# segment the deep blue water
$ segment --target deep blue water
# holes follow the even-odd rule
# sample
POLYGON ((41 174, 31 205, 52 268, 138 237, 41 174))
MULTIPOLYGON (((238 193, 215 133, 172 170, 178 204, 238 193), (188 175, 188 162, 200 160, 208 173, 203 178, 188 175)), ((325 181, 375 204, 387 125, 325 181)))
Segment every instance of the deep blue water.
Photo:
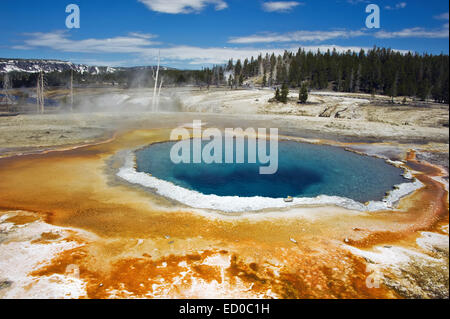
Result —
POLYGON ((301 197, 315 197, 319 195, 325 195, 347 197, 363 203, 370 200, 381 200, 393 186, 409 181, 402 176, 402 170, 386 163, 384 160, 356 154, 337 147, 299 143, 291 141, 281 141, 279 145, 279 165, 278 172, 273 175, 259 175, 259 167, 263 164, 174 164, 170 159, 170 151, 175 142, 160 143, 152 145, 137 152, 137 171, 151 174, 155 177, 171 182, 179 186, 200 192, 204 194, 215 194, 221 196, 235 196, 246 197, 259 196, 277 198, 284 198, 288 196, 301 197))

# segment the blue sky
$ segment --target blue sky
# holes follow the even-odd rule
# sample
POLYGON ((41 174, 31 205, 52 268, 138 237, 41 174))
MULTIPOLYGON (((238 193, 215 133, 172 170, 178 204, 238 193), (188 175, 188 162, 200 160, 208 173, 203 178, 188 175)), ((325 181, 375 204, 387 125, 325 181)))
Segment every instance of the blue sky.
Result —
POLYGON ((224 63, 230 58, 237 59, 268 52, 282 53, 285 49, 295 51, 300 47, 310 50, 333 48, 340 50, 370 48, 375 45, 400 50, 409 50, 421 53, 427 52, 436 54, 449 52, 449 2, 441 0, 370 1, 362 0, 317 0, 281 1, 246 0, 127 0, 117 1, 95 0, 70 0, 66 1, 44 0, 2 0, 0 15, 0 57, 15 58, 35 58, 58 59, 94 65, 129 66, 155 64, 157 53, 161 52, 162 64, 173 67, 194 69, 213 64, 224 63), (365 23, 367 15, 364 8, 372 2, 380 7, 381 29, 367 29, 365 23), (65 23, 67 15, 66 6, 72 3, 77 4, 81 12, 80 29, 67 29, 65 23))

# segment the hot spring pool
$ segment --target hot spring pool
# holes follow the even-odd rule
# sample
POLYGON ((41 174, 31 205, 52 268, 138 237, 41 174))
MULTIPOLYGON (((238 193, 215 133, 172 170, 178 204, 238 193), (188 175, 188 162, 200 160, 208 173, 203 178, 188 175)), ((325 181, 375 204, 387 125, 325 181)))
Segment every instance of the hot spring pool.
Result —
MULTIPOLYGON (((169 182, 182 188, 206 195, 216 195, 222 197, 236 196, 241 197, 285 198, 291 196, 298 198, 313 198, 321 195, 334 196, 351 199, 360 203, 382 200, 386 193, 396 185, 411 181, 403 177, 403 170, 388 164, 383 160, 350 152, 338 147, 300 143, 292 141, 280 141, 279 146, 279 165, 277 173, 273 175, 259 175, 259 168, 264 165, 260 163, 252 164, 174 164, 170 159, 170 151, 175 142, 170 142, 155 144, 149 146, 136 152, 136 174, 147 173, 160 180, 169 182)), ((170 194, 170 189, 164 191, 170 194)))

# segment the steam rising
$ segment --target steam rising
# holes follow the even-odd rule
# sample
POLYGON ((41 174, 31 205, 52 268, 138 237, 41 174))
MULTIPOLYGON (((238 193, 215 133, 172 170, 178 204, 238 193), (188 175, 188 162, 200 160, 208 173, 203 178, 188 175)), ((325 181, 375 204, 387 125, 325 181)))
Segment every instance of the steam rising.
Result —
MULTIPOLYGON (((110 89, 106 90, 102 89, 97 92, 94 88, 88 92, 84 92, 80 94, 76 94, 74 100, 74 108, 76 112, 149 112, 151 109, 153 94, 150 89, 130 89, 126 90, 110 89)), ((159 103, 159 111, 164 112, 171 112, 180 111, 180 107, 176 97, 172 94, 165 93, 162 91, 159 103)))

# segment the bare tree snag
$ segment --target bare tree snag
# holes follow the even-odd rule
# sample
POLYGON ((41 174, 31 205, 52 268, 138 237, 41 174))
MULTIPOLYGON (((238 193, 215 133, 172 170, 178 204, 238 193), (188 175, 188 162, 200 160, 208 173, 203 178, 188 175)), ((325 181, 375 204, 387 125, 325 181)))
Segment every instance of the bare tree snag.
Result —
POLYGON ((158 57, 158 63, 156 72, 156 76, 155 77, 154 70, 152 67, 153 78, 155 82, 153 95, 152 106, 152 110, 153 112, 157 111, 157 100, 156 102, 157 96, 157 92, 159 75, 160 65, 160 52, 159 50, 158 57))

